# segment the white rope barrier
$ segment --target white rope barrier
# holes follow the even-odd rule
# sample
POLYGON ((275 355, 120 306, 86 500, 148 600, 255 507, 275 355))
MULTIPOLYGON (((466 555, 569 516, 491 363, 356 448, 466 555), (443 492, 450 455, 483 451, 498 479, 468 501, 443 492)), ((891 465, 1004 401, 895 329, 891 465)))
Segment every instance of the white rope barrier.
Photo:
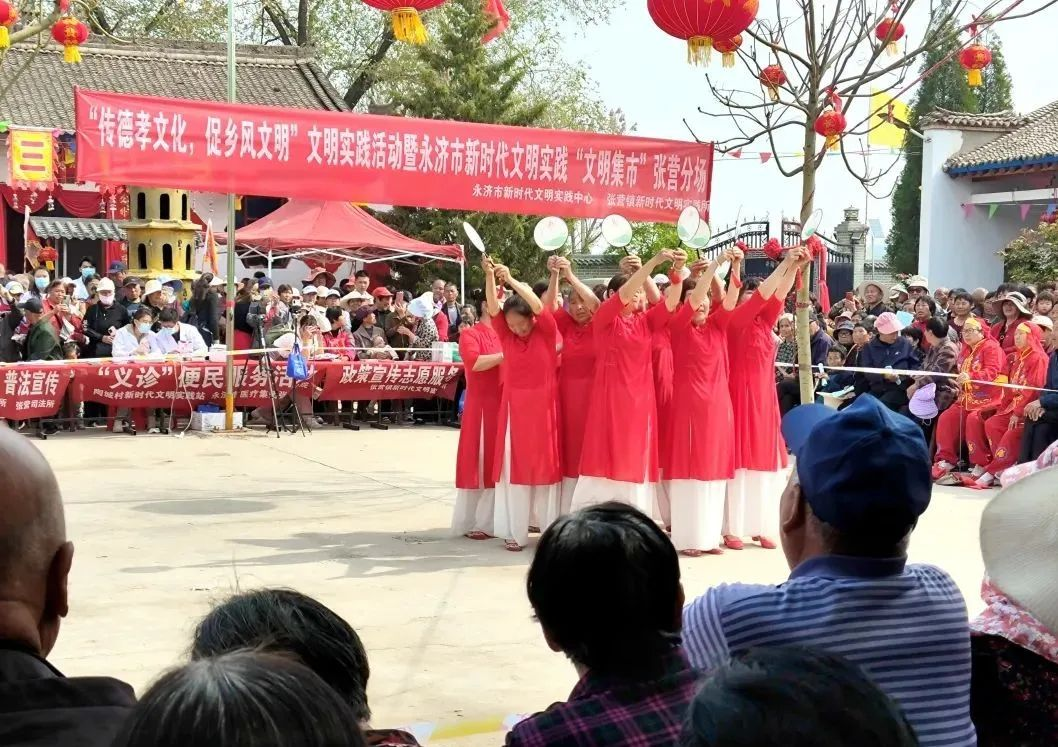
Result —
MULTIPOLYGON (((918 370, 860 367, 833 367, 820 364, 812 367, 812 371, 821 371, 848 372, 914 378, 938 377, 943 378, 956 379, 962 374, 956 373, 947 373, 918 370)), ((999 388, 1006 388, 1027 390, 1051 393, 1058 393, 1058 390, 1009 383, 975 380, 971 379, 965 384, 974 384, 999 388)), ((781 363, 776 362, 774 367, 782 369, 798 369, 798 364, 781 363)))

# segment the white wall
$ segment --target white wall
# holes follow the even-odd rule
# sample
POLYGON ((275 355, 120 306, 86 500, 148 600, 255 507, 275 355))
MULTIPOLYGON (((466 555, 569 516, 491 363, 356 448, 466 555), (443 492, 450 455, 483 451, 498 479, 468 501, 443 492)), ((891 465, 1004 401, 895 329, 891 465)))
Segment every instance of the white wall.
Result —
POLYGON ((977 207, 971 216, 967 218, 962 206, 974 193, 998 191, 994 182, 975 183, 967 178, 953 179, 942 170, 943 164, 966 145, 971 147, 979 143, 964 143, 964 133, 951 129, 929 128, 925 133, 927 138, 923 145, 923 169, 922 173, 919 274, 926 276, 933 286, 960 287, 971 289, 981 286, 993 289, 1003 281, 1003 263, 996 253, 1012 239, 1024 225, 1016 207, 1002 207, 990 221, 987 207, 977 207))

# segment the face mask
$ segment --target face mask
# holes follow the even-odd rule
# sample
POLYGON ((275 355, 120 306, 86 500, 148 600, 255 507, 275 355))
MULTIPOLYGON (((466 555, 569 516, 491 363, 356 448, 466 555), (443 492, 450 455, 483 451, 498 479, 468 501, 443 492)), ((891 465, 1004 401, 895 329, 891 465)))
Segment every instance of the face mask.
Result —
POLYGON ((104 306, 111 306, 114 301, 114 294, 100 294, 99 299, 100 303, 104 306))
POLYGON ((163 327, 160 329, 160 333, 166 336, 170 336, 171 337, 174 333, 174 329, 167 327, 163 327))
POLYGON ((82 277, 87 280, 95 276, 95 268, 91 267, 86 267, 81 270, 82 277))
POLYGON ((50 282, 49 277, 46 276, 42 277, 35 277, 34 282, 36 287, 40 290, 45 290, 50 282))
POLYGON ((140 323, 136 325, 137 331, 141 334, 148 334, 151 330, 151 323, 140 323))

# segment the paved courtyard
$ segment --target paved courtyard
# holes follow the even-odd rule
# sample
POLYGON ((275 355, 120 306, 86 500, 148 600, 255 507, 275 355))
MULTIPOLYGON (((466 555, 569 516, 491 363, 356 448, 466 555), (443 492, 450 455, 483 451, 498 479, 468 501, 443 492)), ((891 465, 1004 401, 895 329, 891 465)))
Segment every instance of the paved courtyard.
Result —
MULTIPOLYGON (((141 691, 162 671, 184 659, 193 627, 211 604, 238 589, 272 586, 295 588, 322 600, 352 623, 365 641, 371 661, 370 701, 377 726, 415 726, 445 744, 486 745, 503 743, 495 725, 509 714, 532 712, 566 696, 576 680, 571 666, 545 646, 525 597, 523 576, 532 553, 508 554, 499 542, 475 543, 451 537, 448 527, 455 494, 451 486, 458 433, 448 429, 347 432, 327 429, 306 437, 269 438, 260 433, 232 436, 128 436, 99 433, 55 436, 40 445, 59 476, 67 508, 68 532, 76 547, 71 589, 71 609, 52 659, 69 675, 107 674, 124 679, 141 691)), ((939 490, 912 543, 912 560, 939 564, 953 573, 975 613, 982 568, 976 535, 980 514, 989 494, 939 490)), ((688 597, 722 581, 778 582, 787 573, 781 551, 748 550, 681 562, 688 597)))

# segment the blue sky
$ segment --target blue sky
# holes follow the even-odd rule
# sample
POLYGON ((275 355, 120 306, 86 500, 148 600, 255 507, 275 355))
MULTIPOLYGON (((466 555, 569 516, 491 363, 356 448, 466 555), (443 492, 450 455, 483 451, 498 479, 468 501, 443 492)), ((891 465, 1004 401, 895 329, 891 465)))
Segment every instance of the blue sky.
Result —
MULTIPOLYGON (((565 29, 567 55, 586 62, 606 104, 623 109, 638 134, 684 140, 691 138, 682 120, 686 118, 699 138, 719 140, 737 133, 729 119, 710 119, 698 113, 697 108, 717 109, 705 81, 705 70, 685 64, 686 43, 668 36, 655 26, 646 11, 646 0, 628 0, 623 10, 616 10, 607 24, 565 29)), ((731 223, 740 208, 749 216, 796 215, 800 205, 800 179, 783 177, 773 163, 762 164, 756 155, 738 160, 720 159, 714 169, 712 222, 715 228, 731 223)), ((1002 23, 997 26, 1014 84, 1015 107, 1027 113, 1058 98, 1052 67, 1045 64, 1039 52, 1051 44, 1044 30, 1058 23, 1058 5, 1033 18, 1002 23)), ((819 175, 816 206, 824 210, 824 225, 828 227, 840 221, 842 209, 854 204, 861 209, 861 217, 878 218, 887 232, 889 225, 889 199, 868 199, 861 185, 847 173, 841 158, 827 158, 819 175)), ((716 56, 707 71, 716 85, 750 88, 757 86, 743 66, 725 71, 716 56)), ((893 155, 871 154, 872 171, 892 162, 893 155)), ((779 152, 800 151, 799 137, 779 142, 779 152)), ((898 165, 891 177, 874 190, 887 194, 900 169, 898 165)), ((745 149, 754 152, 771 149, 763 139, 745 149)), ((914 14, 907 25, 913 42, 916 18, 914 14)), ((1027 6, 1037 6, 1041 0, 1029 0, 1027 6)))

